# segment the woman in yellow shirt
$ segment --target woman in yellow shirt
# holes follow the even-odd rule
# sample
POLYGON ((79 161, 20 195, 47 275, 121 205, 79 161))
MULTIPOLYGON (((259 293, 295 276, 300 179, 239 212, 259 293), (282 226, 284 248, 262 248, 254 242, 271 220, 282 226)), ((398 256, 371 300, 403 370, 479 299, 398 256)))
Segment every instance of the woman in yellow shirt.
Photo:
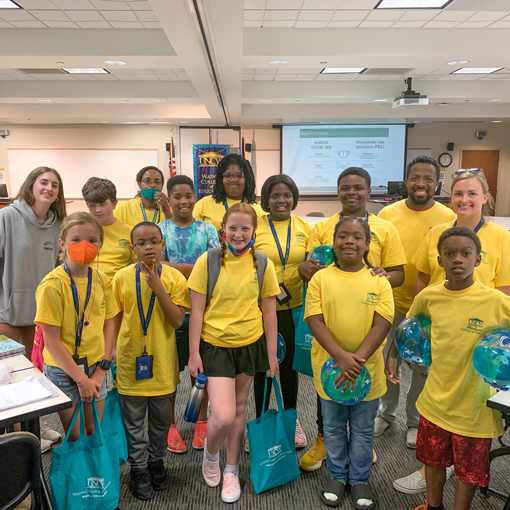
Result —
MULTIPOLYGON (((286 346, 286 355, 280 366, 280 379, 285 409, 296 408, 298 388, 298 373, 292 369, 295 346, 295 326, 293 320, 292 309, 302 305, 302 281, 298 273, 298 265, 305 261, 308 242, 312 228, 309 223, 291 214, 298 204, 299 192, 295 182, 288 176, 281 174, 268 177, 261 190, 261 201, 262 209, 270 214, 260 217, 256 237, 255 248, 268 256, 274 263, 281 293, 277 298, 277 308, 278 330, 285 340, 286 346)), ((265 378, 263 372, 255 376, 254 387, 257 418, 262 413, 265 378)), ((298 420, 296 424, 295 442, 296 448, 303 448, 307 445, 306 437, 298 420)), ((271 380, 268 380, 268 389, 265 409, 267 409, 271 393, 271 380)), ((244 449, 250 448, 246 441, 244 449)))
POLYGON ((196 204, 193 211, 193 216, 197 219, 208 222, 214 225, 218 231, 221 227, 222 222, 226 211, 233 205, 237 203, 247 203, 251 205, 255 211, 258 217, 265 215, 260 206, 256 203, 256 189, 255 178, 250 163, 244 158, 236 154, 229 154, 221 160, 218 166, 212 195, 207 196, 199 200, 196 204))
POLYGON ((254 234, 257 227, 257 215, 250 205, 241 203, 234 205, 226 211, 222 226, 225 230, 221 248, 213 248, 198 258, 187 283, 191 291, 190 344, 189 372, 194 378, 200 372, 208 377, 207 387, 212 412, 207 424, 202 471, 206 483, 211 487, 216 487, 220 481, 219 452, 222 445, 226 441, 226 460, 221 497, 224 502, 233 502, 239 499, 241 492, 238 472, 241 444, 244 433, 248 393, 255 373, 266 372, 266 376, 273 377, 278 368, 277 342, 276 296, 280 293, 273 262, 254 249, 254 234), (218 272, 216 283, 211 290, 209 284, 209 273, 213 271, 218 272), (259 260, 267 263, 264 274, 259 276, 259 260))
POLYGON ((172 217, 172 214, 168 198, 162 191, 164 183, 164 177, 162 172, 156 167, 152 166, 148 166, 141 169, 136 176, 136 181, 140 189, 140 191, 134 199, 119 202, 114 211, 114 216, 118 219, 133 227, 142 222, 147 221, 157 224, 172 217))

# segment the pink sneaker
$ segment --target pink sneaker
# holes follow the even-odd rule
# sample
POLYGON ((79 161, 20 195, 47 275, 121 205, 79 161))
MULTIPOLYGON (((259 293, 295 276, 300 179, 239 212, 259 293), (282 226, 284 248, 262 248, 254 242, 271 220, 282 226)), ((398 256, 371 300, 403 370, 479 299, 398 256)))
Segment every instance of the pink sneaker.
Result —
POLYGON ((223 483, 221 495, 222 501, 228 503, 232 503, 238 500, 241 494, 241 490, 238 475, 231 473, 224 473, 223 478, 223 483))
POLYGON ((204 479, 209 487, 215 487, 219 484, 221 476, 221 471, 219 465, 219 461, 208 461, 206 455, 206 446, 204 445, 203 457, 202 468, 202 472, 204 479))
POLYGON ((296 449, 305 448, 307 444, 307 441, 306 436, 300 424, 299 420, 297 420, 296 423, 295 441, 295 445, 296 449))

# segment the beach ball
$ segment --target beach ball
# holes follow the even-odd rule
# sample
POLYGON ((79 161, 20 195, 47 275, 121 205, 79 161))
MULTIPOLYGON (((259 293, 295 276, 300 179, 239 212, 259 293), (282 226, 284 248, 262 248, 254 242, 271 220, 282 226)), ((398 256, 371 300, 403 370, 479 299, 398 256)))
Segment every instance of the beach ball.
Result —
POLYGON ((286 345, 285 341, 283 337, 279 332, 277 335, 277 353, 278 363, 281 364, 285 357, 286 353, 286 345))
POLYGON ((359 376, 356 380, 354 389, 351 391, 351 384, 347 381, 342 384, 337 390, 334 383, 340 372, 340 368, 332 367, 336 362, 333 358, 329 358, 324 364, 321 370, 321 381, 324 391, 329 398, 338 403, 345 405, 353 405, 359 403, 366 397, 370 390, 371 384, 371 378, 369 373, 365 366, 363 366, 359 376), (349 383, 348 389, 344 392, 341 390, 349 383))
POLYGON ((431 365, 432 361, 431 354, 431 319, 422 315, 417 315, 406 319, 398 326, 395 335, 395 341, 399 355, 405 360, 416 365, 427 366, 431 365))
POLYGON ((332 245, 320 245, 313 249, 308 255, 307 260, 311 258, 315 258, 321 261, 316 265, 326 265, 328 266, 334 263, 333 253, 333 249, 332 245))
POLYGON ((498 390, 510 391, 510 331, 502 328, 495 328, 487 333, 481 340, 475 349, 473 356, 473 361, 474 367, 479 376, 486 382, 498 390))

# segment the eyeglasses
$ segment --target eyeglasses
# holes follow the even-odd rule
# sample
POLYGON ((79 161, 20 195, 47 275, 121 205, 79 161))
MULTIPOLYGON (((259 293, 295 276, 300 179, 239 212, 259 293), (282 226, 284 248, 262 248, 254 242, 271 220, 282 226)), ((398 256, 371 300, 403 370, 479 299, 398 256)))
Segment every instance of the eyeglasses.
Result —
POLYGON ((141 241, 137 241, 134 245, 139 248, 144 248, 149 244, 153 247, 155 247, 159 245, 162 241, 160 238, 159 240, 141 241))
POLYGON ((456 177, 464 174, 467 173, 474 175, 476 175, 480 173, 484 175, 483 169, 479 168, 472 168, 468 169, 459 169, 455 171, 451 174, 452 179, 456 177))
POLYGON ((242 173, 237 174, 225 173, 223 176, 224 179, 229 180, 234 180, 238 181, 244 178, 244 174, 242 173))
POLYGON ((159 179, 153 179, 155 180, 148 179, 144 179, 141 181, 144 185, 149 186, 153 185, 156 187, 162 186, 163 182, 159 179))

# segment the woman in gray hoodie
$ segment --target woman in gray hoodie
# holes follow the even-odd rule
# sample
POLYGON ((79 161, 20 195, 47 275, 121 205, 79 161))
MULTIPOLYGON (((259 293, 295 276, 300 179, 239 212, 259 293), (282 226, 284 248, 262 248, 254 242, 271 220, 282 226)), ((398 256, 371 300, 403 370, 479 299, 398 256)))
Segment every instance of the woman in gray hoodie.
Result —
POLYGON ((22 343, 26 348, 26 355, 30 360, 33 343, 35 328, 34 320, 36 312, 35 291, 41 281, 57 264, 59 249, 58 241, 60 224, 66 213, 62 181, 57 171, 47 167, 38 167, 29 174, 11 205, 0 210, 0 333, 22 343))

